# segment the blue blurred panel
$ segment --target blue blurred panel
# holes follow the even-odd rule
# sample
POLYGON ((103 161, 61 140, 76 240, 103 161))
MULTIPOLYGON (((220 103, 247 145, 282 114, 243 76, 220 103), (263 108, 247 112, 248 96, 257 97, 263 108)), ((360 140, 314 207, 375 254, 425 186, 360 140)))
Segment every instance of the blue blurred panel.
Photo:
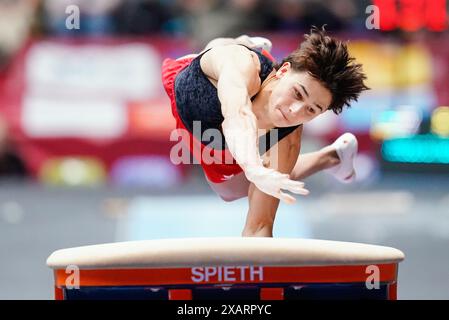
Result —
POLYGON ((349 131, 355 133, 364 133, 369 132, 371 126, 372 116, 373 111, 366 108, 352 108, 344 111, 341 115, 341 121, 342 127, 344 131, 349 131))
POLYGON ((152 155, 148 156, 124 156, 117 160, 113 165, 111 169, 111 180, 115 185, 124 186, 154 187, 163 188, 167 188, 172 187, 181 183, 182 177, 181 173, 178 167, 173 164, 168 156, 152 155))
POLYGON ((424 135, 419 135, 403 138, 399 138, 387 140, 382 144, 382 158, 389 162, 410 163, 441 164, 449 164, 449 138, 443 138, 429 134, 424 135))
MULTIPOLYGON (((225 202, 217 196, 210 196, 193 195, 189 196, 156 196, 135 198, 130 204, 126 218, 118 223, 117 241, 133 241, 151 239, 197 237, 215 237, 240 236, 245 224, 248 207, 248 202, 246 198, 231 202, 225 202)), ((312 237, 311 229, 302 212, 302 208, 299 204, 291 205, 280 204, 276 218, 274 229, 274 233, 276 237, 307 238, 312 237)))
POLYGON ((143 287, 82 287, 79 289, 64 289, 64 299, 67 300, 168 300, 168 290, 161 288, 154 290, 153 288, 143 287))
POLYGON ((284 290, 284 296, 286 300, 363 300, 384 300, 388 299, 388 284, 381 284, 378 289, 367 289, 365 283, 350 283, 348 284, 316 284, 308 285, 298 288, 292 286, 284 290))
MULTIPOLYGON (((284 288, 284 300, 290 300, 384 300, 388 299, 388 284, 381 284, 379 289, 367 289, 364 283, 359 283, 337 284, 327 283, 329 284, 300 284, 296 285, 276 284, 264 284, 263 287, 271 287, 284 288)), ((125 287, 83 287, 79 289, 64 289, 64 296, 66 300, 168 300, 168 288, 158 288, 158 291, 148 287, 123 286, 125 287)), ((260 288, 263 286, 251 285, 238 285, 230 287, 207 287, 179 286, 176 288, 192 289, 192 296, 194 300, 260 300, 260 288)))

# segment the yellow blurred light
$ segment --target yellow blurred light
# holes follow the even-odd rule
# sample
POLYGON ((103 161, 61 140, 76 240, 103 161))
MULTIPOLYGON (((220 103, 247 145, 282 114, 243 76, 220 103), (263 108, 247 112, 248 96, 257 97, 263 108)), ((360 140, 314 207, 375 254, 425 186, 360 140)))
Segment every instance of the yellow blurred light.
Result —
POLYGON ((39 175, 42 182, 53 185, 78 186, 85 186, 103 184, 107 176, 106 169, 101 161, 98 159, 90 157, 62 157, 60 158, 52 158, 46 161, 42 167, 39 175))
POLYGON ((430 83, 432 76, 432 60, 431 55, 428 49, 422 45, 414 43, 405 45, 386 43, 381 43, 365 40, 356 41, 350 42, 348 47, 350 52, 357 60, 357 62, 362 64, 364 72, 367 74, 367 85, 373 89, 377 89, 390 90, 396 88, 407 88, 411 86, 417 86, 430 83))
POLYGON ((432 114, 431 119, 431 131, 437 135, 445 137, 449 137, 449 107, 445 106, 443 106, 435 109, 432 114))

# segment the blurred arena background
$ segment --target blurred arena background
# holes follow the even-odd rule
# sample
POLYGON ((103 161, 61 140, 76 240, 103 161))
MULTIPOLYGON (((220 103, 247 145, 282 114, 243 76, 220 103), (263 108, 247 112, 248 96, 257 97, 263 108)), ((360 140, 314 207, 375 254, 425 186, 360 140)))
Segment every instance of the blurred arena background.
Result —
POLYGON ((0 0, 0 299, 53 299, 52 274, 45 264, 46 258, 56 249, 108 242, 193 236, 240 236, 247 208, 245 199, 225 204, 209 188, 198 165, 175 166, 170 161, 169 152, 174 143, 169 138, 173 126, 168 101, 160 82, 160 66, 163 58, 179 56, 197 51, 212 38, 244 34, 268 37, 273 41, 273 56, 280 60, 296 47, 312 25, 326 25, 330 33, 349 41, 350 52, 364 65, 371 90, 339 116, 326 114, 306 126, 302 152, 317 150, 348 130, 359 138, 360 152, 357 159, 358 180, 353 185, 341 185, 323 172, 305 181, 311 193, 292 206, 281 204, 274 230, 276 237, 297 237, 360 242, 396 247, 405 253, 407 259, 400 264, 398 299, 449 299, 449 48, 448 3, 444 0, 164 0, 0 0), (67 7, 73 5, 80 9, 80 29, 66 29, 67 7), (379 28, 369 28, 370 5, 376 5, 380 12, 379 28))

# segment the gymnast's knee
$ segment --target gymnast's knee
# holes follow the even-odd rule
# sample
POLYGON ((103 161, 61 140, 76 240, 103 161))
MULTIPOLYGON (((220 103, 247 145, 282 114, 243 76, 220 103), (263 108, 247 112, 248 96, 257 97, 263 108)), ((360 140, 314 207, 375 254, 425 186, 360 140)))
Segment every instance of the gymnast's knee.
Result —
POLYGON ((243 198, 247 196, 247 194, 243 195, 244 194, 238 195, 228 195, 218 194, 220 198, 226 202, 230 202, 243 198))

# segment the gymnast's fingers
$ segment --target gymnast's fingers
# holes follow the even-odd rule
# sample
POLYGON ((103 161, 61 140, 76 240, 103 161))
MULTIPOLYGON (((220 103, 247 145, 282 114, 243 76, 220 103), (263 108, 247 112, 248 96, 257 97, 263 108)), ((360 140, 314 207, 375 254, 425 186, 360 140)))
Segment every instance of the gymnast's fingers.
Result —
POLYGON ((296 199, 292 196, 288 194, 281 191, 280 190, 277 197, 281 200, 287 203, 288 204, 292 204, 296 202, 296 199))
POLYGON ((287 190, 293 193, 301 195, 308 195, 310 193, 309 190, 306 189, 302 187, 286 187, 281 189, 287 190))
POLYGON ((301 181, 296 181, 289 178, 289 176, 288 176, 284 179, 283 184, 283 185, 287 186, 296 187, 304 187, 305 183, 301 181))

